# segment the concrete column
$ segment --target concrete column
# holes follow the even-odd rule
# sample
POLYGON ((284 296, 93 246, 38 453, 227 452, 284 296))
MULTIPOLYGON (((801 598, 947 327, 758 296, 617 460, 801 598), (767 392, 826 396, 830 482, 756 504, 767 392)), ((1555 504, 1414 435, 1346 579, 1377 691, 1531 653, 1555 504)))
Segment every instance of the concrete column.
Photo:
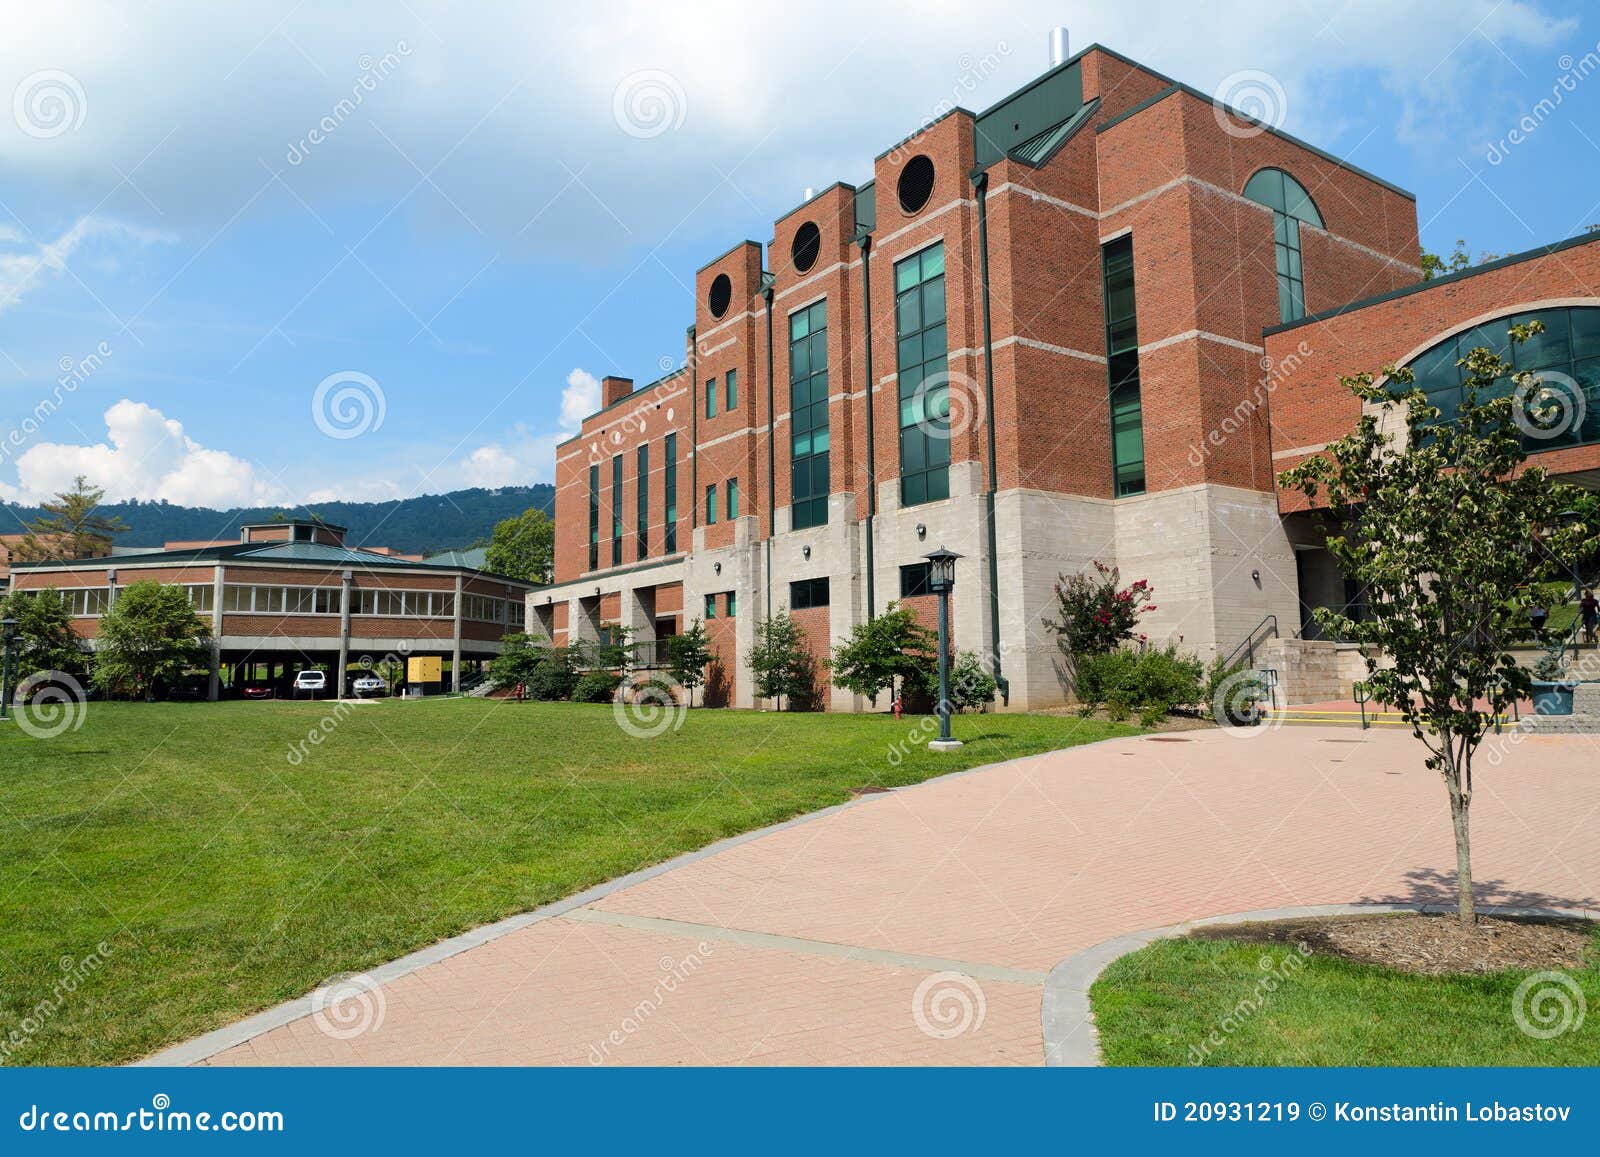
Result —
POLYGON ((458 573, 455 577, 453 613, 452 674, 452 692, 459 692, 461 677, 463 619, 462 612, 463 590, 464 585, 462 576, 458 573))
POLYGON ((344 698, 346 688, 346 676, 349 654, 351 615, 352 571, 346 568, 341 575, 340 641, 337 668, 337 680, 334 697, 336 700, 344 698))
POLYGON ((220 690, 219 682, 221 643, 223 620, 224 567, 219 564, 214 567, 213 583, 212 644, 208 688, 208 701, 218 701, 220 690))

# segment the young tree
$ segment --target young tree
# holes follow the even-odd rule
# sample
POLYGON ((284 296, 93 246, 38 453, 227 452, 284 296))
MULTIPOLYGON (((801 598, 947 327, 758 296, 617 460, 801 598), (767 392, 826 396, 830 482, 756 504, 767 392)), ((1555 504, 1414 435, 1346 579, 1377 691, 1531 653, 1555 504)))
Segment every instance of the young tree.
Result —
POLYGON ((534 583, 548 583, 551 578, 553 563, 554 527, 552 522, 542 509, 532 507, 515 517, 499 522, 495 527, 486 552, 486 568, 493 573, 534 583))
POLYGON ((979 710, 993 702, 998 690, 997 682, 984 660, 976 652, 964 651, 957 656, 950 675, 949 701, 955 711, 979 710))
POLYGON ((780 610, 776 616, 769 617, 757 626, 755 642, 747 662, 754 678, 754 689, 756 697, 777 699, 781 711, 783 698, 788 698, 792 710, 795 698, 808 696, 814 688, 815 665, 804 630, 792 618, 787 610, 780 610))
POLYGON ((934 632, 918 623, 910 609, 891 601, 882 614, 856 626, 849 640, 834 649, 831 666, 833 683, 855 693, 874 699, 880 691, 903 689, 937 694, 937 640, 934 632))
POLYGON ((17 621, 18 650, 13 660, 17 671, 25 675, 40 671, 61 670, 69 671, 81 667, 87 657, 87 648, 72 630, 70 611, 65 599, 53 587, 39 590, 14 591, 0 601, 0 618, 11 618, 17 621))
POLYGON ((25 538, 12 550, 17 558, 26 560, 75 559, 101 556, 109 553, 115 535, 125 533, 128 528, 120 518, 101 515, 97 511, 104 494, 103 489, 89 486, 85 476, 77 475, 72 490, 58 493, 53 501, 41 503, 43 513, 25 527, 25 538))
POLYGON ((692 707, 694 690, 705 683, 707 676, 707 669, 713 658, 703 620, 696 619, 688 631, 670 638, 667 646, 669 669, 673 678, 689 692, 690 702, 692 707))
POLYGON ((211 635, 209 624, 193 610, 185 588, 150 581, 133 583, 121 589, 108 612, 101 618, 92 671, 93 684, 109 693, 122 689, 137 697, 151 693, 158 684, 179 679, 188 668, 206 663, 211 635))
MULTIPOLYGON (((1459 920, 1465 925, 1475 921, 1469 825, 1474 753, 1498 714, 1529 692, 1530 678, 1503 645, 1530 599, 1525 588, 1544 558, 1568 556, 1592 530, 1558 518, 1575 504, 1576 488, 1553 482, 1539 466, 1528 466, 1517 425, 1538 422, 1542 391, 1531 373, 1517 374, 1512 395, 1480 401, 1513 365, 1481 347, 1464 358, 1468 379, 1455 420, 1445 420, 1414 385, 1410 371, 1386 368, 1387 386, 1366 372, 1343 382, 1365 406, 1355 431, 1281 476, 1281 483, 1324 498, 1337 522, 1326 543, 1348 576, 1369 592, 1367 616, 1360 620, 1320 607, 1315 616, 1329 634, 1365 645, 1371 699, 1403 713, 1428 751, 1425 766, 1440 773, 1448 791, 1456 847, 1459 920)), ((1520 344, 1543 325, 1511 326, 1511 340, 1520 344)))

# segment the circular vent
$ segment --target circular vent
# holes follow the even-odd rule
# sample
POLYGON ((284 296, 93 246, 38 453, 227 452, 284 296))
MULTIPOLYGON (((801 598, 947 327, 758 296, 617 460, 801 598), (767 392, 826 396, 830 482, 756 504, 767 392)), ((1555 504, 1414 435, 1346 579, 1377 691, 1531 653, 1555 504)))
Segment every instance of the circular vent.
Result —
POLYGON ((708 305, 713 317, 720 318, 727 312, 731 299, 732 290, 731 281, 727 274, 719 274, 714 280, 710 288, 708 298, 708 305))
POLYGON ((899 177, 897 191, 900 205, 907 214, 914 214, 925 206, 933 190, 935 171, 932 161, 925 155, 919 154, 906 162, 899 177))
POLYGON ((803 273, 809 271, 814 265, 819 255, 821 242, 820 231, 816 224, 808 221, 797 230, 792 244, 791 253, 793 264, 797 271, 803 273))

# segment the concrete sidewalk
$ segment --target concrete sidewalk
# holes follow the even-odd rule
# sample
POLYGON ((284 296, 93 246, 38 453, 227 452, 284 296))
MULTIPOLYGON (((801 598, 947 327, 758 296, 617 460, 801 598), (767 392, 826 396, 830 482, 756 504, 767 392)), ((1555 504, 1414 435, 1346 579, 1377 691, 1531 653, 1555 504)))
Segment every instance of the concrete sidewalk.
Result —
MULTIPOLYGON (((1041 995, 1045 974, 1066 956, 1122 933, 1248 909, 1361 901, 1448 901, 1454 856, 1445 790, 1409 733, 1294 727, 1241 733, 1203 731, 1121 740, 1034 757, 879 795, 688 862, 374 987, 359 977, 325 995, 317 1009, 208 1057, 211 1064, 1042 1064, 1041 995)), ((1474 817, 1475 874, 1486 902, 1600 910, 1600 748, 1591 737, 1491 737, 1480 754, 1474 817)))

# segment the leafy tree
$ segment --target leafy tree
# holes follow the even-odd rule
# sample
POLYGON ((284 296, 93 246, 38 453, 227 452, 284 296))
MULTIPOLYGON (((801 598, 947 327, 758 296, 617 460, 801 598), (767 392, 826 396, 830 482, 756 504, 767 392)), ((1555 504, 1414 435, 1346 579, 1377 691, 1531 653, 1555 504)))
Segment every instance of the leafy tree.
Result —
POLYGON ((1150 601, 1153 592, 1145 579, 1138 580, 1126 588, 1119 587, 1119 568, 1094 561, 1094 574, 1083 572, 1070 576, 1060 575, 1054 589, 1057 606, 1055 618, 1045 617, 1044 625, 1057 634, 1057 645, 1070 664, 1082 656, 1107 654, 1133 638, 1139 617, 1157 608, 1150 601))
POLYGON ((1484 264, 1498 259, 1501 255, 1483 251, 1477 262, 1473 262, 1463 239, 1457 239, 1452 253, 1446 258, 1425 250, 1421 252, 1420 264, 1424 281, 1466 270, 1475 264, 1484 264))
POLYGON ((756 697, 777 699, 781 711, 783 698, 789 698, 791 710, 797 698, 808 698, 814 689, 815 665, 804 630, 792 618, 787 610, 780 610, 777 615, 769 617, 757 626, 756 638, 747 662, 754 678, 754 689, 756 697))
POLYGON ((77 475, 72 490, 58 493, 54 500, 41 503, 43 513, 25 526, 25 536, 12 552, 20 559, 31 560, 88 558, 109 554, 114 536, 126 532, 127 527, 120 518, 104 516, 98 509, 104 494, 103 489, 89 486, 85 476, 77 475))
MULTIPOLYGON (((1374 701, 1403 713, 1428 752, 1425 765, 1441 774, 1448 792, 1456 845, 1459 918, 1464 925, 1475 921, 1469 824, 1474 753, 1496 716, 1531 689, 1529 675, 1503 646, 1530 597, 1525 586, 1544 559, 1570 555, 1594 529, 1557 517, 1575 504, 1576 488, 1552 481, 1541 466, 1528 466, 1516 424, 1517 408, 1537 410, 1540 390, 1533 373, 1517 373, 1511 396, 1489 397, 1496 380, 1512 373, 1512 363, 1480 347, 1463 359, 1468 378, 1454 421, 1442 421, 1408 371, 1386 368, 1387 387, 1365 372, 1343 382, 1364 405, 1356 430, 1280 477, 1312 498, 1323 493, 1335 522, 1326 544, 1347 575, 1370 593, 1366 618, 1357 621, 1336 610, 1319 608, 1315 615, 1328 634, 1364 645, 1368 656, 1366 684, 1374 701)), ((1509 327, 1518 345, 1544 327, 1537 322, 1509 327)))
POLYGON ((712 660, 712 654, 703 620, 697 618, 688 631, 670 638, 667 645, 669 670, 673 678, 688 691, 692 706, 694 690, 706 682, 708 668, 712 660))
POLYGON ((70 610, 64 597, 53 587, 39 590, 15 591, 0 600, 0 618, 16 619, 19 645, 13 660, 17 671, 25 675, 41 671, 78 669, 87 657, 87 648, 72 630, 70 610))
POLYGON ((855 693, 874 699, 880 691, 901 689, 928 694, 937 693, 937 640, 934 632, 919 623, 910 609, 891 601, 882 614, 858 625, 849 639, 834 650, 831 663, 833 683, 855 693))
POLYGON ((152 693, 158 685, 176 680, 189 668, 207 662, 211 634, 209 625, 193 609, 184 588, 150 581, 133 583, 121 589, 107 613, 101 618, 92 672, 94 685, 109 693, 121 690, 138 697, 152 693))
POLYGON ((521 514, 498 523, 494 528, 486 553, 486 566, 489 571, 528 582, 548 583, 551 578, 553 565, 554 525, 543 509, 531 507, 521 514))

